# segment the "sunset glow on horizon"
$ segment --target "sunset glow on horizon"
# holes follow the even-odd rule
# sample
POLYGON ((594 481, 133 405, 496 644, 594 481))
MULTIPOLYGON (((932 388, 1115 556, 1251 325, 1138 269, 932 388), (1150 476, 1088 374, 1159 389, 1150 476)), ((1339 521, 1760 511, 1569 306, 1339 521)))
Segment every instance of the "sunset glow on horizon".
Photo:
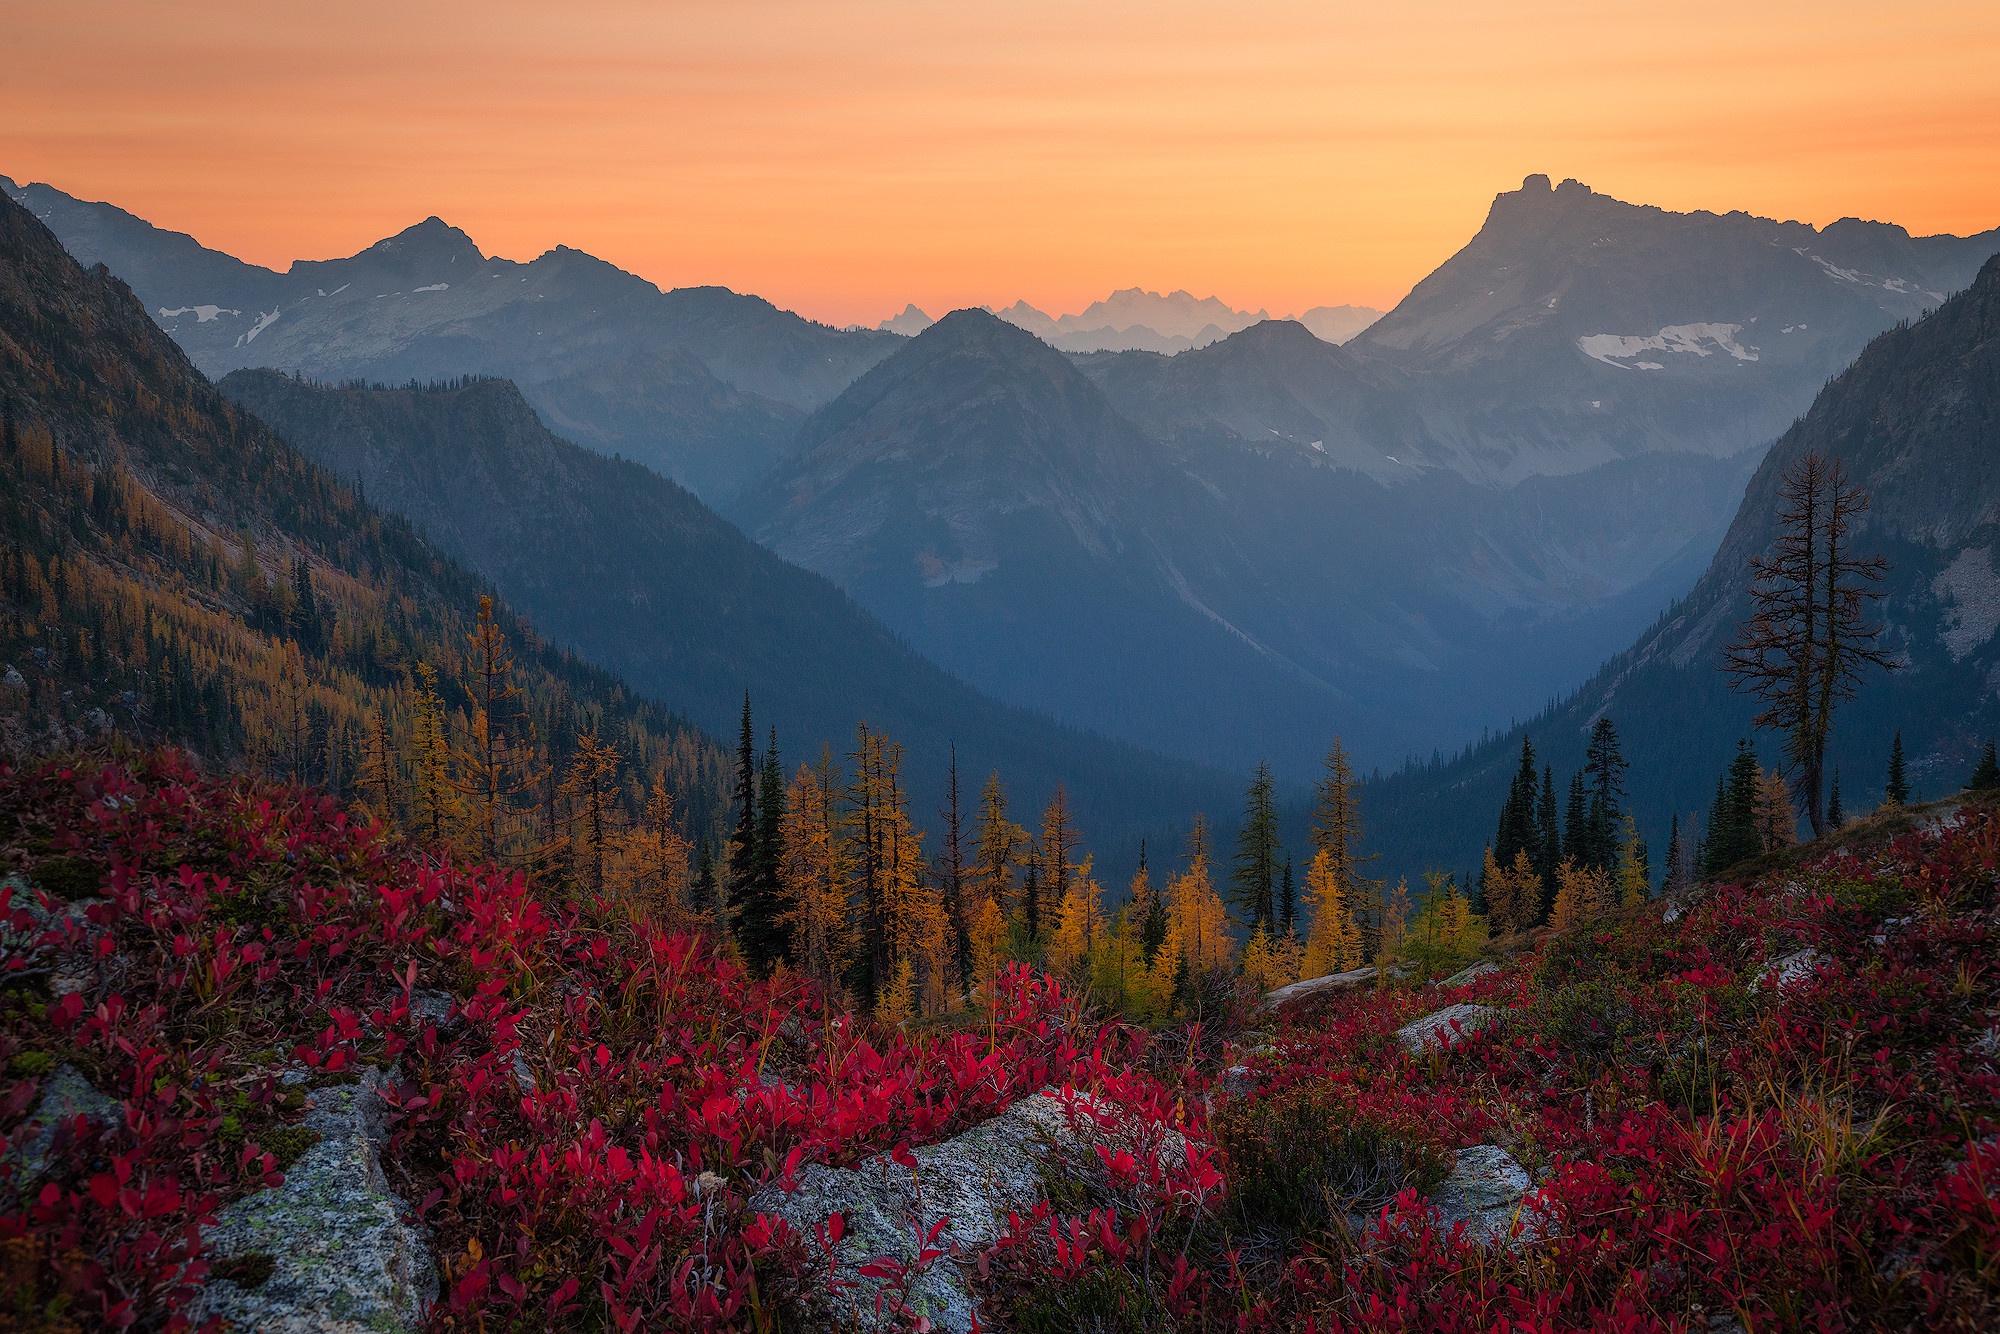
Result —
POLYGON ((560 243, 586 250, 667 287, 719 283, 833 323, 874 323, 913 302, 930 312, 1025 299, 1049 313, 1077 311, 1114 288, 1180 289, 1280 315, 1343 302, 1388 307, 1475 232, 1493 196, 1538 171, 1635 202, 1826 222, 1852 215, 1899 223, 1919 234, 2000 226, 2000 9, 1984 3, 1726 5, 1700 0, 1651 14, 1584 4, 1014 4, 1001 11, 884 0, 851 4, 683 3, 254 5, 0 2, 8 71, 0 87, 0 174, 111 202, 218 249, 270 266, 351 253, 432 213, 466 230, 484 251, 525 260, 560 243))

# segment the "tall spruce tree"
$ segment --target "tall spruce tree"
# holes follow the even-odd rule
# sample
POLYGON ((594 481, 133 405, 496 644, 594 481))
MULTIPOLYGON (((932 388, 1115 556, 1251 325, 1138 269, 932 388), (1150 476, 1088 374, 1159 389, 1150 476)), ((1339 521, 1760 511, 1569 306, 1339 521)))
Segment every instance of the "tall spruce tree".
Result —
POLYGON ((1618 857, 1619 829, 1623 819, 1624 775, 1629 766, 1622 754, 1616 730, 1609 717, 1600 717, 1593 726, 1587 750, 1585 771, 1590 792, 1589 824, 1590 844, 1588 860, 1579 858, 1580 864, 1608 872, 1614 870, 1618 857))
POLYGON ((1504 867, 1512 865, 1516 853, 1527 850, 1532 860, 1538 861, 1542 853, 1536 821, 1537 798, 1539 793, 1532 742, 1524 734, 1520 760, 1502 809, 1494 842, 1494 853, 1497 863, 1504 867))
POLYGON ((1590 866, 1593 846, 1589 799, 1584 774, 1580 771, 1572 775, 1567 795, 1564 829, 1563 856, 1579 866, 1590 866))
POLYGON ((747 962, 757 974, 765 974, 780 960, 791 961, 790 933, 780 920, 785 910, 780 878, 784 855, 784 820, 788 798, 774 726, 769 731, 769 744, 760 764, 755 815, 755 838, 749 852, 749 872, 733 890, 738 940, 747 962))
POLYGON ((1238 836, 1232 880, 1232 902, 1245 923, 1272 933, 1275 922, 1275 903, 1280 853, 1274 782, 1268 763, 1260 763, 1246 794, 1245 822, 1238 836))
POLYGON ((1278 903, 1279 929, 1287 936, 1295 935, 1296 917, 1296 896, 1293 864, 1289 855, 1285 861, 1281 876, 1278 903))
POLYGON ((761 829, 757 810, 761 775, 756 749, 750 697, 746 690, 740 725, 736 780, 733 795, 737 818, 728 844, 725 883, 728 913, 741 951, 754 973, 765 974, 781 955, 775 895, 762 893, 761 829))
POLYGON ((1716 803, 1711 815, 1703 873, 1711 877, 1719 875, 1741 862, 1757 856, 1765 850, 1757 826, 1757 796, 1761 773, 1755 750, 1747 740, 1740 740, 1738 751, 1719 786, 1716 803))
POLYGON ((1833 772, 1825 816, 1825 827, 1830 831, 1836 831, 1844 827, 1846 820, 1841 794, 1838 768, 1833 772))
POLYGON ((1545 765, 1536 810, 1538 850, 1532 859, 1545 884, 1553 885, 1562 860, 1562 842, 1556 793, 1551 766, 1545 765))
POLYGON ((1890 756, 1885 787, 1885 805, 1903 806, 1908 804, 1910 799, 1901 734, 1899 729, 1894 735, 1890 756))
MULTIPOLYGON (((1165 899, 1166 886, 1162 884, 1149 895, 1141 931, 1142 952, 1147 966, 1151 967, 1168 934, 1169 921, 1165 899)), ((1147 871, 1147 855, 1145 841, 1141 839, 1139 869, 1142 874, 1147 871)))
POLYGON ((946 805, 939 811, 946 835, 938 857, 937 878, 944 897, 947 916, 954 939, 953 946, 957 954, 959 978, 964 979, 968 993, 973 981, 970 917, 966 903, 967 860, 954 744, 950 750, 946 805))

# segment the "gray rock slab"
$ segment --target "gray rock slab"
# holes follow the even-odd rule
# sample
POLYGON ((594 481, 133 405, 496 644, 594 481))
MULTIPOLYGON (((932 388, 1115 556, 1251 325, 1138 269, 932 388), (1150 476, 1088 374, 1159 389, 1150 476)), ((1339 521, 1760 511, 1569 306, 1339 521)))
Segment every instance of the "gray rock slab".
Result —
POLYGON ((1497 1008, 1478 1004, 1462 1003, 1450 1006, 1415 1021, 1398 1030, 1397 1038, 1406 1049, 1419 1054, 1431 1046, 1453 1047, 1494 1021, 1503 1012, 1497 1008))
POLYGON ((1270 1009, 1301 1000, 1324 991, 1345 989, 1373 980, 1379 971, 1373 967, 1365 967, 1342 973, 1304 980, 1268 992, 1262 1003, 1264 1008, 1270 1009))
POLYGON ((1488 960, 1481 960, 1453 975, 1439 984, 1442 989, 1455 989, 1468 985, 1479 978, 1501 971, 1498 965, 1488 960))
POLYGON ((1480 1245, 1489 1246, 1506 1242, 1522 1201, 1533 1186, 1529 1175, 1508 1152, 1490 1144, 1460 1150, 1454 1170, 1429 1198, 1447 1228, 1462 1221, 1480 1245))
POLYGON ((251 1290, 223 1278, 208 1283, 190 1312, 195 1322, 220 1314, 241 1329, 286 1334, 389 1334, 420 1329, 437 1297, 439 1281, 424 1229, 389 1187, 380 1164, 386 1109, 377 1091, 379 1077, 372 1069, 356 1084, 325 1087, 309 1092, 302 1124, 321 1138, 287 1170, 283 1186, 246 1197, 224 1208, 204 1238, 219 1258, 267 1254, 276 1262, 269 1277, 251 1290))
MULTIPOLYGON (((914 1150, 916 1172, 881 1154, 850 1170, 814 1164, 800 1171, 795 1192, 769 1186, 749 1202, 749 1211, 786 1219, 817 1252, 816 1230, 832 1213, 841 1213, 846 1233, 837 1247, 836 1278, 854 1284, 835 1299, 871 1317, 885 1281, 861 1277, 858 1268, 881 1256, 910 1264, 918 1254, 918 1230, 948 1219, 933 1246, 948 1252, 910 1286, 907 1304, 939 1330, 967 1334, 973 1327, 974 1296, 955 1260, 968 1260, 1000 1239, 1010 1210, 1025 1212, 1044 1196, 1043 1173, 1060 1164, 1096 1165, 1095 1145, 1122 1139, 1080 1112, 1074 1122, 1058 1096, 1046 1091, 1019 1100, 1002 1115, 946 1141, 914 1150)), ((1168 1131, 1166 1152, 1182 1151, 1179 1133, 1168 1131)))

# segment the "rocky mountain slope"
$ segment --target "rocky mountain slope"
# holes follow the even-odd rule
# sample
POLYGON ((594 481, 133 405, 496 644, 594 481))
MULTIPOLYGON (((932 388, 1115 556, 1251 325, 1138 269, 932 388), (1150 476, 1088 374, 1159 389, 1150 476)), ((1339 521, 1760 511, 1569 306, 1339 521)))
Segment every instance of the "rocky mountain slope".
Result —
POLYGON ((621 673, 641 691, 674 701, 704 727, 728 730, 749 690, 760 722, 776 725, 781 749, 794 761, 851 750, 857 721, 885 730, 908 749, 908 771, 921 811, 936 805, 954 746, 968 783, 998 767, 1021 803, 1039 805, 1058 781, 1068 782, 1080 819, 1109 847, 1229 793, 1230 782, 997 704, 926 661, 825 579, 787 563, 742 535, 684 489, 629 461, 612 460, 550 434, 512 383, 499 380, 405 389, 327 388, 268 371, 236 371, 221 389, 336 476, 355 478, 371 500, 411 519, 439 546, 492 581, 554 640, 621 673))
POLYGON ((525 264, 484 255, 466 234, 433 217, 345 259, 296 262, 282 275, 202 247, 191 237, 164 231, 108 204, 81 202, 49 186, 0 184, 44 220, 84 264, 104 262, 129 283, 155 317, 211 377, 254 365, 301 370, 327 380, 355 378, 391 383, 479 373, 514 378, 550 421, 594 448, 625 453, 711 497, 727 494, 770 464, 805 412, 827 400, 900 341, 895 335, 835 330, 722 288, 660 289, 583 252, 561 246, 525 264))
POLYGON ((1520 190, 1498 195, 1478 235, 1351 344, 1354 353, 1423 377, 1418 400, 1431 443, 1415 461, 1505 483, 1533 474, 1565 473, 1656 448, 1726 456, 1774 439, 1874 334, 1937 305, 1963 286, 2000 244, 2000 229, 1969 237, 1912 237, 1900 226, 1847 218, 1823 228, 1732 213, 1680 213, 1615 200, 1577 182, 1530 176, 1520 190))
POLYGON ((1579 766, 1586 732, 1598 716, 1611 716, 1625 740, 1644 835, 1663 849, 1670 813, 1706 812, 1719 773, 1756 709, 1731 690, 1718 668, 1720 654, 1747 613, 1747 561, 1772 545, 1779 479, 1786 465, 1809 451, 1840 458, 1874 501, 1855 532, 1856 549, 1880 551, 1892 565, 1876 614, 1887 626, 1885 641, 1904 666, 1892 675, 1874 674, 1838 716, 1831 755, 1850 813, 1880 801, 1891 737, 1901 731, 1918 796, 1941 796, 1963 784, 1984 741, 2000 729, 2000 448, 2000 258, 1988 260, 1971 286, 1922 319, 1883 334, 1819 394, 1808 412, 1781 437, 1758 468, 1712 563, 1687 596, 1562 704, 1456 763, 1409 771, 1369 787, 1368 809, 1393 859, 1408 867, 1427 855, 1470 865, 1491 828, 1525 732, 1559 772, 1579 766))

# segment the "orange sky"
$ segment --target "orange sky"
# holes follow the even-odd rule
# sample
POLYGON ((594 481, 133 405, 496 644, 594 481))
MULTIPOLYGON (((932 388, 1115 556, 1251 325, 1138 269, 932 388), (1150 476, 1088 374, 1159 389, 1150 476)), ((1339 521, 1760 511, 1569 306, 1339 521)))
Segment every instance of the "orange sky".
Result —
POLYGON ((836 323, 1024 297, 1047 311, 1074 311, 1116 286, 1179 287, 1278 314, 1347 301, 1387 306, 1471 235, 1493 195, 1534 170, 1668 208, 1738 209, 1823 223, 1853 213, 1933 232, 2000 225, 2000 3, 1709 0, 1347 3, 867 0, 816 4, 747 0, 575 0, 554 4, 259 0, 0 0, 0 173, 111 201, 214 246, 266 264, 349 253, 432 212, 466 229, 486 251, 523 259, 561 242, 583 248, 668 286, 720 282, 836 323))

